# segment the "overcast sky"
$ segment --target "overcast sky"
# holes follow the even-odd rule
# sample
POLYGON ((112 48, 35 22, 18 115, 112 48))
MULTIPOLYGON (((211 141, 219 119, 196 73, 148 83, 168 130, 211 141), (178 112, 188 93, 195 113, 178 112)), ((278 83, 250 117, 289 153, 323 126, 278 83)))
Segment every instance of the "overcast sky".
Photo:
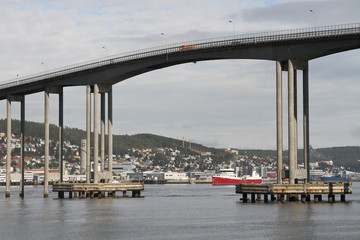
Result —
MULTIPOLYGON (((88 60, 150 47, 185 41, 247 33, 360 22, 360 0, 308 0, 160 0, 153 1, 143 0, 51 0, 0 0, 0 47, 0 82, 31 74, 88 60)), ((200 143, 208 146, 221 147, 276 149, 275 108, 275 62, 254 60, 219 60, 184 64, 146 73, 114 85, 114 134, 152 133, 179 139, 200 143)), ((339 146, 360 146, 360 50, 354 50, 310 61, 310 142, 313 148, 339 146)), ((64 125, 85 129, 85 87, 64 89, 65 103, 64 125)), ((26 96, 26 120, 43 122, 43 93, 26 96)), ((51 95, 51 123, 57 123, 57 95, 51 95)), ((5 118, 6 112, 5 101, 0 101, 0 118, 5 118)), ((13 117, 19 118, 19 103, 13 103, 13 117)), ((285 121, 284 126, 284 144, 286 149, 287 125, 285 121)), ((302 148, 301 133, 298 146, 302 148)), ((299 121, 299 133, 303 130, 299 121)), ((288 117, 285 110, 284 121, 288 117)), ((303 112, 299 104, 299 113, 303 112)))

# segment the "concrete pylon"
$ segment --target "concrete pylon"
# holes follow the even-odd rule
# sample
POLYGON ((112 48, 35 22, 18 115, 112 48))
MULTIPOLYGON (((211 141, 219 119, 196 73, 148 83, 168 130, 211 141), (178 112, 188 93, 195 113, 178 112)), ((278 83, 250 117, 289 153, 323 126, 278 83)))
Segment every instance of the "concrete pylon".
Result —
POLYGON ((24 189, 25 181, 24 177, 25 165, 25 96, 23 96, 21 100, 21 111, 20 115, 21 127, 21 147, 20 151, 21 159, 21 176, 20 187, 19 196, 20 198, 24 198, 24 189))
POLYGON ((63 182, 64 169, 63 162, 63 140, 64 142, 63 133, 63 88, 60 88, 58 93, 59 95, 59 136, 59 140, 58 156, 59 166, 60 172, 59 170, 60 176, 60 182, 63 182))
POLYGON ((98 183, 98 165, 99 145, 99 99, 99 86, 96 84, 94 84, 94 130, 93 139, 94 137, 94 153, 93 157, 94 161, 93 160, 94 166, 93 164, 94 174, 94 183, 98 183))
POLYGON ((108 171, 110 172, 111 176, 111 181, 112 179, 112 170, 113 152, 113 132, 112 127, 113 129, 113 114, 112 91, 112 87, 111 87, 108 93, 108 171))
POLYGON ((309 150, 310 152, 309 122, 309 78, 308 63, 306 63, 303 72, 303 135, 304 155, 304 165, 306 169, 307 181, 309 181, 310 177, 310 157, 309 150))
POLYGON ((288 135, 289 157, 289 183, 294 185, 295 181, 295 174, 297 167, 297 163, 296 154, 297 150, 296 141, 297 136, 296 135, 296 129, 295 96, 295 85, 294 72, 294 68, 293 64, 291 60, 288 60, 288 127, 289 131, 288 135))
POLYGON ((11 169, 10 171, 11 163, 11 152, 12 148, 11 145, 12 139, 12 135, 11 130, 12 132, 11 121, 11 100, 7 99, 7 149, 6 168, 6 186, 5 197, 8 198, 10 197, 10 192, 11 178, 10 180, 11 174, 10 176, 11 169))
POLYGON ((49 178, 48 180, 49 166, 49 91, 47 90, 45 90, 44 95, 44 117, 45 135, 44 139, 45 143, 44 156, 45 154, 44 167, 44 198, 47 198, 49 193, 48 192, 48 186, 49 178))
POLYGON ((101 138, 100 145, 100 152, 101 160, 100 158, 101 166, 101 171, 104 171, 105 169, 105 92, 101 92, 101 122, 100 129, 101 135, 100 133, 101 138))
POLYGON ((91 181, 91 87, 92 86, 88 85, 86 87, 86 130, 87 134, 86 141, 86 183, 90 183, 91 181))
POLYGON ((277 127, 276 125, 277 131, 277 183, 280 184, 282 183, 282 178, 283 178, 282 174, 283 156, 283 125, 282 94, 282 68, 281 64, 278 60, 276 63, 276 108, 277 116, 276 114, 277 127))

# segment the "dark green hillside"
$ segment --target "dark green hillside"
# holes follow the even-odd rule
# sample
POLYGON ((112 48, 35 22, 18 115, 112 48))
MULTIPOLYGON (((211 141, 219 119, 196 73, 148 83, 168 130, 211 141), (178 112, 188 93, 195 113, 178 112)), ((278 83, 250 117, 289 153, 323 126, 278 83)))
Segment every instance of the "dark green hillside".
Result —
MULTIPOLYGON (((182 148, 182 141, 177 139, 169 138, 151 134, 136 134, 134 135, 114 135, 113 141, 114 143, 114 153, 117 154, 123 153, 127 151, 127 149, 134 148, 150 148, 154 149, 159 148, 182 148)), ((74 144, 80 145, 81 139, 86 138, 86 131, 75 128, 64 127, 64 141, 69 141, 74 144)), ((34 122, 26 121, 25 126, 25 135, 33 137, 42 139, 44 136, 44 124, 34 122)), ((199 144, 192 143, 192 149, 197 150, 195 151, 210 152, 214 154, 220 154, 224 152, 221 149, 209 148, 199 144)), ((58 127, 53 124, 50 124, 50 139, 56 141, 58 138, 58 127)), ((20 120, 12 120, 12 132, 19 137, 20 133, 20 120)), ((6 132, 6 119, 0 119, 0 132, 6 132)), ((185 148, 189 148, 189 143, 185 142, 185 148)))
POLYGON ((360 147, 358 146, 349 146, 345 147, 322 148, 315 150, 328 158, 326 159, 330 159, 334 161, 334 165, 341 166, 345 166, 352 169, 360 170, 360 162, 357 160, 360 160, 360 147))

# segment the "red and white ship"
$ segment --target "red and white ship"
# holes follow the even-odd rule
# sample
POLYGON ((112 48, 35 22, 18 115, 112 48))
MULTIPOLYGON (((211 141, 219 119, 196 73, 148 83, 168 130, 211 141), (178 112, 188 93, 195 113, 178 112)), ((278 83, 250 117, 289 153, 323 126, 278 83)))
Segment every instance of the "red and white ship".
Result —
POLYGON ((220 169, 219 171, 219 175, 213 176, 212 179, 212 184, 215 185, 231 185, 247 183, 261 183, 262 179, 256 171, 252 171, 252 175, 237 176, 234 172, 234 169, 220 169))

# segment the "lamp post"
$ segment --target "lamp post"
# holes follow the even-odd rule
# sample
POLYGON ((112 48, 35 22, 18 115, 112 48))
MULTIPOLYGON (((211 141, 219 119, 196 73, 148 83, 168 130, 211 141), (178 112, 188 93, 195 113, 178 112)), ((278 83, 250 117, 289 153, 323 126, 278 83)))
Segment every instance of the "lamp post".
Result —
MULTIPOLYGON (((168 46, 166 36, 164 32, 159 33, 162 34, 160 35, 165 37, 165 44, 166 48, 168 48, 167 44, 168 46)), ((166 49, 166 60, 168 60, 168 52, 166 49)))
POLYGON ((314 10, 310 9, 309 12, 310 12, 314 15, 313 16, 314 27, 316 27, 316 12, 314 10))
POLYGON ((45 63, 43 62, 41 62, 41 66, 42 64, 44 68, 44 72, 46 75, 47 71, 47 67, 45 63))
POLYGON ((235 35, 234 26, 233 21, 232 20, 228 20, 228 22, 232 25, 233 35, 235 35))
POLYGON ((104 46, 102 46, 102 50, 103 48, 106 52, 106 57, 108 57, 108 49, 104 46))

